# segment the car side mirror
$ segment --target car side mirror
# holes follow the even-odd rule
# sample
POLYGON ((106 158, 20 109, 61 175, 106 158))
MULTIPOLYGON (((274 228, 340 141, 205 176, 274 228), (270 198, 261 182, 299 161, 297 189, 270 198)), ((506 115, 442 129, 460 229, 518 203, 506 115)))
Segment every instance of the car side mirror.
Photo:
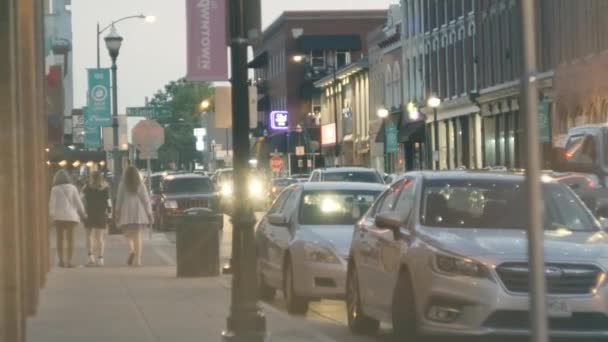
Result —
POLYGON ((273 225, 278 226, 287 227, 288 225, 287 219, 285 215, 280 213, 272 213, 274 214, 269 214, 267 217, 269 223, 273 225))
POLYGON ((391 212, 383 212, 385 213, 380 213, 376 215, 375 219, 375 223, 378 228, 382 228, 389 229, 396 231, 400 229, 404 224, 404 220, 395 213, 391 212))
POLYGON ((385 179, 383 179, 385 184, 391 184, 392 182, 392 176, 388 175, 383 178, 385 179))

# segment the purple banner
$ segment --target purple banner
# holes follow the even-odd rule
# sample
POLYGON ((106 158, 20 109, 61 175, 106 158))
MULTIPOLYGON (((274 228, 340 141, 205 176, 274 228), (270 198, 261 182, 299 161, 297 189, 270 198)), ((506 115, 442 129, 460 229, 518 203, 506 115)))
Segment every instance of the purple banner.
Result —
POLYGON ((186 0, 187 32, 187 74, 186 78, 191 81, 226 81, 228 78, 228 66, 226 36, 226 0, 186 0))

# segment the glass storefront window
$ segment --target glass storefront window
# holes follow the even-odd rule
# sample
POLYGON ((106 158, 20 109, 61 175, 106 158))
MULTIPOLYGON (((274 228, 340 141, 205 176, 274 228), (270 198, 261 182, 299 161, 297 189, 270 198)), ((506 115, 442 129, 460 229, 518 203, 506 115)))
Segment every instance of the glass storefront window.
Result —
POLYGON ((446 120, 448 131, 448 169, 455 169, 456 149, 455 150, 456 141, 455 143, 456 138, 455 129, 453 120, 448 120, 447 122, 446 120))
POLYGON ((505 149, 506 148, 505 133, 505 115, 497 115, 498 125, 498 144, 499 142, 498 151, 498 162, 497 160, 498 165, 503 165, 503 166, 507 165, 505 149))
POLYGON ((483 120, 483 127, 484 151, 485 161, 484 166, 492 166, 496 165, 497 160, 496 159, 496 128, 495 117, 484 117, 483 120))
POLYGON ((446 121, 440 121, 439 124, 439 142, 440 164, 440 169, 444 169, 448 168, 447 155, 448 148, 447 143, 447 128, 446 121))

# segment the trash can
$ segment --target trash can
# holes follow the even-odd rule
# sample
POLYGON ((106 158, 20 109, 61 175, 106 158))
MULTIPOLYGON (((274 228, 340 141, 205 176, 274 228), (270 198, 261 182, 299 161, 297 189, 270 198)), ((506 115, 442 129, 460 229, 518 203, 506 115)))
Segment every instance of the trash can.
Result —
POLYGON ((207 208, 194 208, 186 210, 182 216, 175 218, 176 232, 177 277, 208 277, 219 276, 220 272, 220 227, 223 220, 222 214, 217 213, 207 208))

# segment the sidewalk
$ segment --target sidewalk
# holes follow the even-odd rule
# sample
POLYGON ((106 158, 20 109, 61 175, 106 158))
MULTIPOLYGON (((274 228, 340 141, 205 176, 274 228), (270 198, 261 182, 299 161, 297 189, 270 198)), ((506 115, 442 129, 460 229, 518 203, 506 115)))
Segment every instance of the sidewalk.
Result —
MULTIPOLYGON (((191 279, 179 279, 175 277, 174 245, 162 234, 155 234, 153 238, 145 241, 144 254, 144 268, 130 268, 125 265, 127 252, 125 243, 121 236, 110 236, 107 242, 106 257, 106 266, 102 268, 90 268, 80 267, 73 269, 54 268, 49 276, 47 288, 42 291, 40 309, 37 315, 28 322, 28 342, 159 342, 220 341, 220 332, 224 328, 230 302, 230 277, 191 279)), ((305 320, 288 316, 277 310, 267 309, 266 314, 270 335, 268 341, 309 341, 330 342, 334 340, 316 332, 313 326, 305 320)), ((76 264, 85 262, 84 236, 83 229, 78 229, 76 264)))

